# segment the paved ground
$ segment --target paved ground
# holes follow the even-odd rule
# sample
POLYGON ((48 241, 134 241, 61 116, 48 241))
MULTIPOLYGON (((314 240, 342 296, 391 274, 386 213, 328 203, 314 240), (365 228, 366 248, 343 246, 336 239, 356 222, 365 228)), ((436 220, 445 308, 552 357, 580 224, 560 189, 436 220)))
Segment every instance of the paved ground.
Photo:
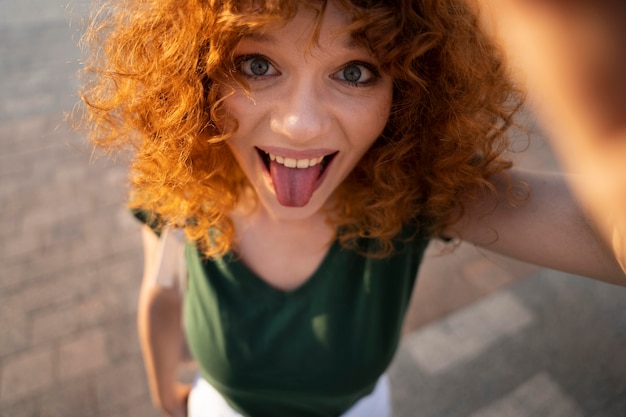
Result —
MULTIPOLYGON (((134 327, 137 294, 141 271, 141 254, 138 227, 124 208, 125 166, 105 159, 94 159, 83 139, 64 125, 62 115, 74 105, 79 53, 75 46, 86 1, 74 1, 68 10, 62 0, 0 0, 0 213, 0 417, 137 417, 158 416, 149 403, 134 327)), ((626 317, 625 312, 626 290, 509 261, 465 246, 444 258, 433 252, 424 266, 407 323, 407 335, 391 369, 396 417, 538 417, 626 417, 626 317)), ((552 160, 539 140, 522 163, 529 166, 553 167, 552 160)))

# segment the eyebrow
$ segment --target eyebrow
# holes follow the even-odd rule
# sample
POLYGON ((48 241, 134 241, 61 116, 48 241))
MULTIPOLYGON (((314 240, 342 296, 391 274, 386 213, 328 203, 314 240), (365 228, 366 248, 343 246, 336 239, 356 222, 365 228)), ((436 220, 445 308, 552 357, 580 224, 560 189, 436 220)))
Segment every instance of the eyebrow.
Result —
MULTIPOLYGON (((245 39, 247 38, 256 41, 265 43, 276 44, 278 43, 277 39, 272 35, 263 33, 253 32, 242 37, 245 39)), ((363 46, 357 43, 352 37, 348 37, 342 44, 342 46, 349 50, 363 49, 363 46)))
POLYGON ((348 49, 361 49, 364 47, 363 46, 357 43, 353 37, 348 37, 346 41, 344 43, 343 41, 343 46, 348 49))
POLYGON ((253 33, 248 34, 243 37, 243 39, 253 39, 251 40, 267 43, 276 44, 277 42, 276 38, 273 36, 269 34, 260 33, 256 32, 251 32, 253 33))

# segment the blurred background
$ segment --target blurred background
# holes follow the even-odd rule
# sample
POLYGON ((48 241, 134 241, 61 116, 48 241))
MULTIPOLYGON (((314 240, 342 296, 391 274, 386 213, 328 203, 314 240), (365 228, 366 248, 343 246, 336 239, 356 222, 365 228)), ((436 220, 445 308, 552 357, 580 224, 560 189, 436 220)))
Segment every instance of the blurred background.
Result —
MULTIPOLYGON (((77 47, 83 20, 88 14, 89 1, 36 0, 0 1, 0 417, 144 417, 160 415, 150 405, 135 328, 136 301, 141 277, 142 257, 139 227, 124 206, 127 191, 125 163, 94 154, 90 145, 64 122, 64 116, 75 105, 80 52, 77 47)), ((396 417, 440 417, 618 417, 626 415, 626 290, 512 261, 463 245, 453 251, 435 244, 422 269, 405 327, 406 335, 390 371, 396 417)), ((558 170, 548 146, 528 115, 528 124, 533 133, 530 145, 522 133, 514 140, 526 151, 514 156, 521 165, 540 169, 558 170)))

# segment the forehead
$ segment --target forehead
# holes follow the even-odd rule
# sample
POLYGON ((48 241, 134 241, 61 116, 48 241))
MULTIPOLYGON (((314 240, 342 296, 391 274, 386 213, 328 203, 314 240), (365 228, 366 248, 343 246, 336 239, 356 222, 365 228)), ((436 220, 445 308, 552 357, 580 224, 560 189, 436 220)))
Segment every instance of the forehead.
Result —
POLYGON ((339 47, 343 49, 355 49, 359 48, 348 30, 353 17, 345 10, 341 8, 333 1, 329 1, 323 7, 320 3, 300 5, 296 10, 294 15, 284 20, 276 21, 272 24, 250 31, 242 37, 251 41, 273 45, 279 45, 285 42, 292 42, 297 44, 299 48, 308 50, 312 47, 323 45, 333 47, 339 47))

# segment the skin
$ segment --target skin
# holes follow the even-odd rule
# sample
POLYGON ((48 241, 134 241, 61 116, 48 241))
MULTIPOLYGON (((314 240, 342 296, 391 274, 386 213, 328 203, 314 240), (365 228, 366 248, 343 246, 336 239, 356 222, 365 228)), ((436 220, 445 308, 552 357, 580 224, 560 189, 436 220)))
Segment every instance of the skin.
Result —
MULTIPOLYGON (((323 23, 318 44, 310 49, 305 48, 312 25, 310 11, 301 10, 292 22, 270 31, 263 37, 245 38, 234 53, 240 57, 239 68, 250 87, 250 96, 233 84, 234 93, 226 99, 226 109, 240 124, 229 145, 252 185, 240 199, 240 204, 231 216, 236 226, 236 251, 244 263, 262 279, 279 290, 290 291, 303 284, 319 265, 336 233, 326 222, 334 191, 375 140, 386 122, 391 102, 391 80, 383 74, 371 82, 377 61, 365 51, 350 46, 349 40, 338 34, 348 19, 331 1, 323 23), (301 207, 285 207, 277 201, 267 173, 255 147, 298 159, 338 151, 321 184, 308 203, 301 207), (359 69, 369 83, 360 86, 346 83, 346 67, 355 62, 368 63, 359 69)), ((527 183, 530 190, 527 200, 516 208, 500 202, 492 195, 485 195, 482 200, 469 203, 461 219, 447 230, 446 234, 513 257, 548 267, 624 285, 626 279, 618 264, 570 193, 568 185, 581 180, 560 175, 513 170, 510 174, 513 180, 527 183)), ((139 304, 139 329, 145 363, 154 401, 169 417, 184 417, 189 387, 175 382, 180 357, 180 299, 178 289, 152 286, 148 284, 154 274, 159 238, 146 226, 143 233, 145 256, 145 271, 139 304)), ((495 188, 504 190, 506 182, 494 177, 495 188)), ((163 273, 176 274, 175 269, 163 273)))
POLYGON ((392 94, 392 79, 378 71, 378 61, 366 50, 351 44, 349 36, 341 31, 349 21, 347 16, 331 2, 325 14, 318 43, 307 49, 313 30, 313 12, 305 9, 298 13, 292 21, 262 37, 245 37, 235 49, 234 54, 241 75, 250 86, 250 94, 246 93, 241 86, 233 85, 234 93, 225 100, 226 111, 237 120, 239 127, 228 144, 260 200, 260 209, 277 222, 306 220, 322 209, 338 186, 378 137, 386 124, 391 106, 392 94), (267 171, 255 147, 279 155, 296 159, 312 158, 338 152, 325 172, 323 181, 306 206, 297 208, 283 206, 277 200, 267 171), (263 75, 256 75, 252 70, 264 65, 263 75))
MULTIPOLYGON (((166 287, 154 285, 154 277, 157 273, 157 265, 159 253, 159 237, 145 225, 142 231, 142 237, 144 249, 144 273, 140 290, 137 321, 139 337, 143 355, 144 365, 147 373, 152 401, 159 410, 162 410, 167 417, 187 417, 186 405, 191 386, 177 382, 178 368, 182 358, 181 346, 182 330, 181 325, 182 303, 179 289, 175 287, 166 287)), ((169 275, 177 275, 176 268, 172 268, 173 262, 163 262, 163 265, 170 265, 167 269, 160 272, 169 275)))
POLYGON ((475 5, 479 7, 486 27, 503 47, 520 83, 527 88, 534 110, 547 132, 563 166, 569 171, 582 174, 587 180, 571 183, 575 193, 592 217, 598 228, 626 272, 626 124, 626 50, 623 43, 626 38, 626 4, 620 0, 607 0, 598 2, 549 0, 543 1, 499 0, 477 0, 475 5))

